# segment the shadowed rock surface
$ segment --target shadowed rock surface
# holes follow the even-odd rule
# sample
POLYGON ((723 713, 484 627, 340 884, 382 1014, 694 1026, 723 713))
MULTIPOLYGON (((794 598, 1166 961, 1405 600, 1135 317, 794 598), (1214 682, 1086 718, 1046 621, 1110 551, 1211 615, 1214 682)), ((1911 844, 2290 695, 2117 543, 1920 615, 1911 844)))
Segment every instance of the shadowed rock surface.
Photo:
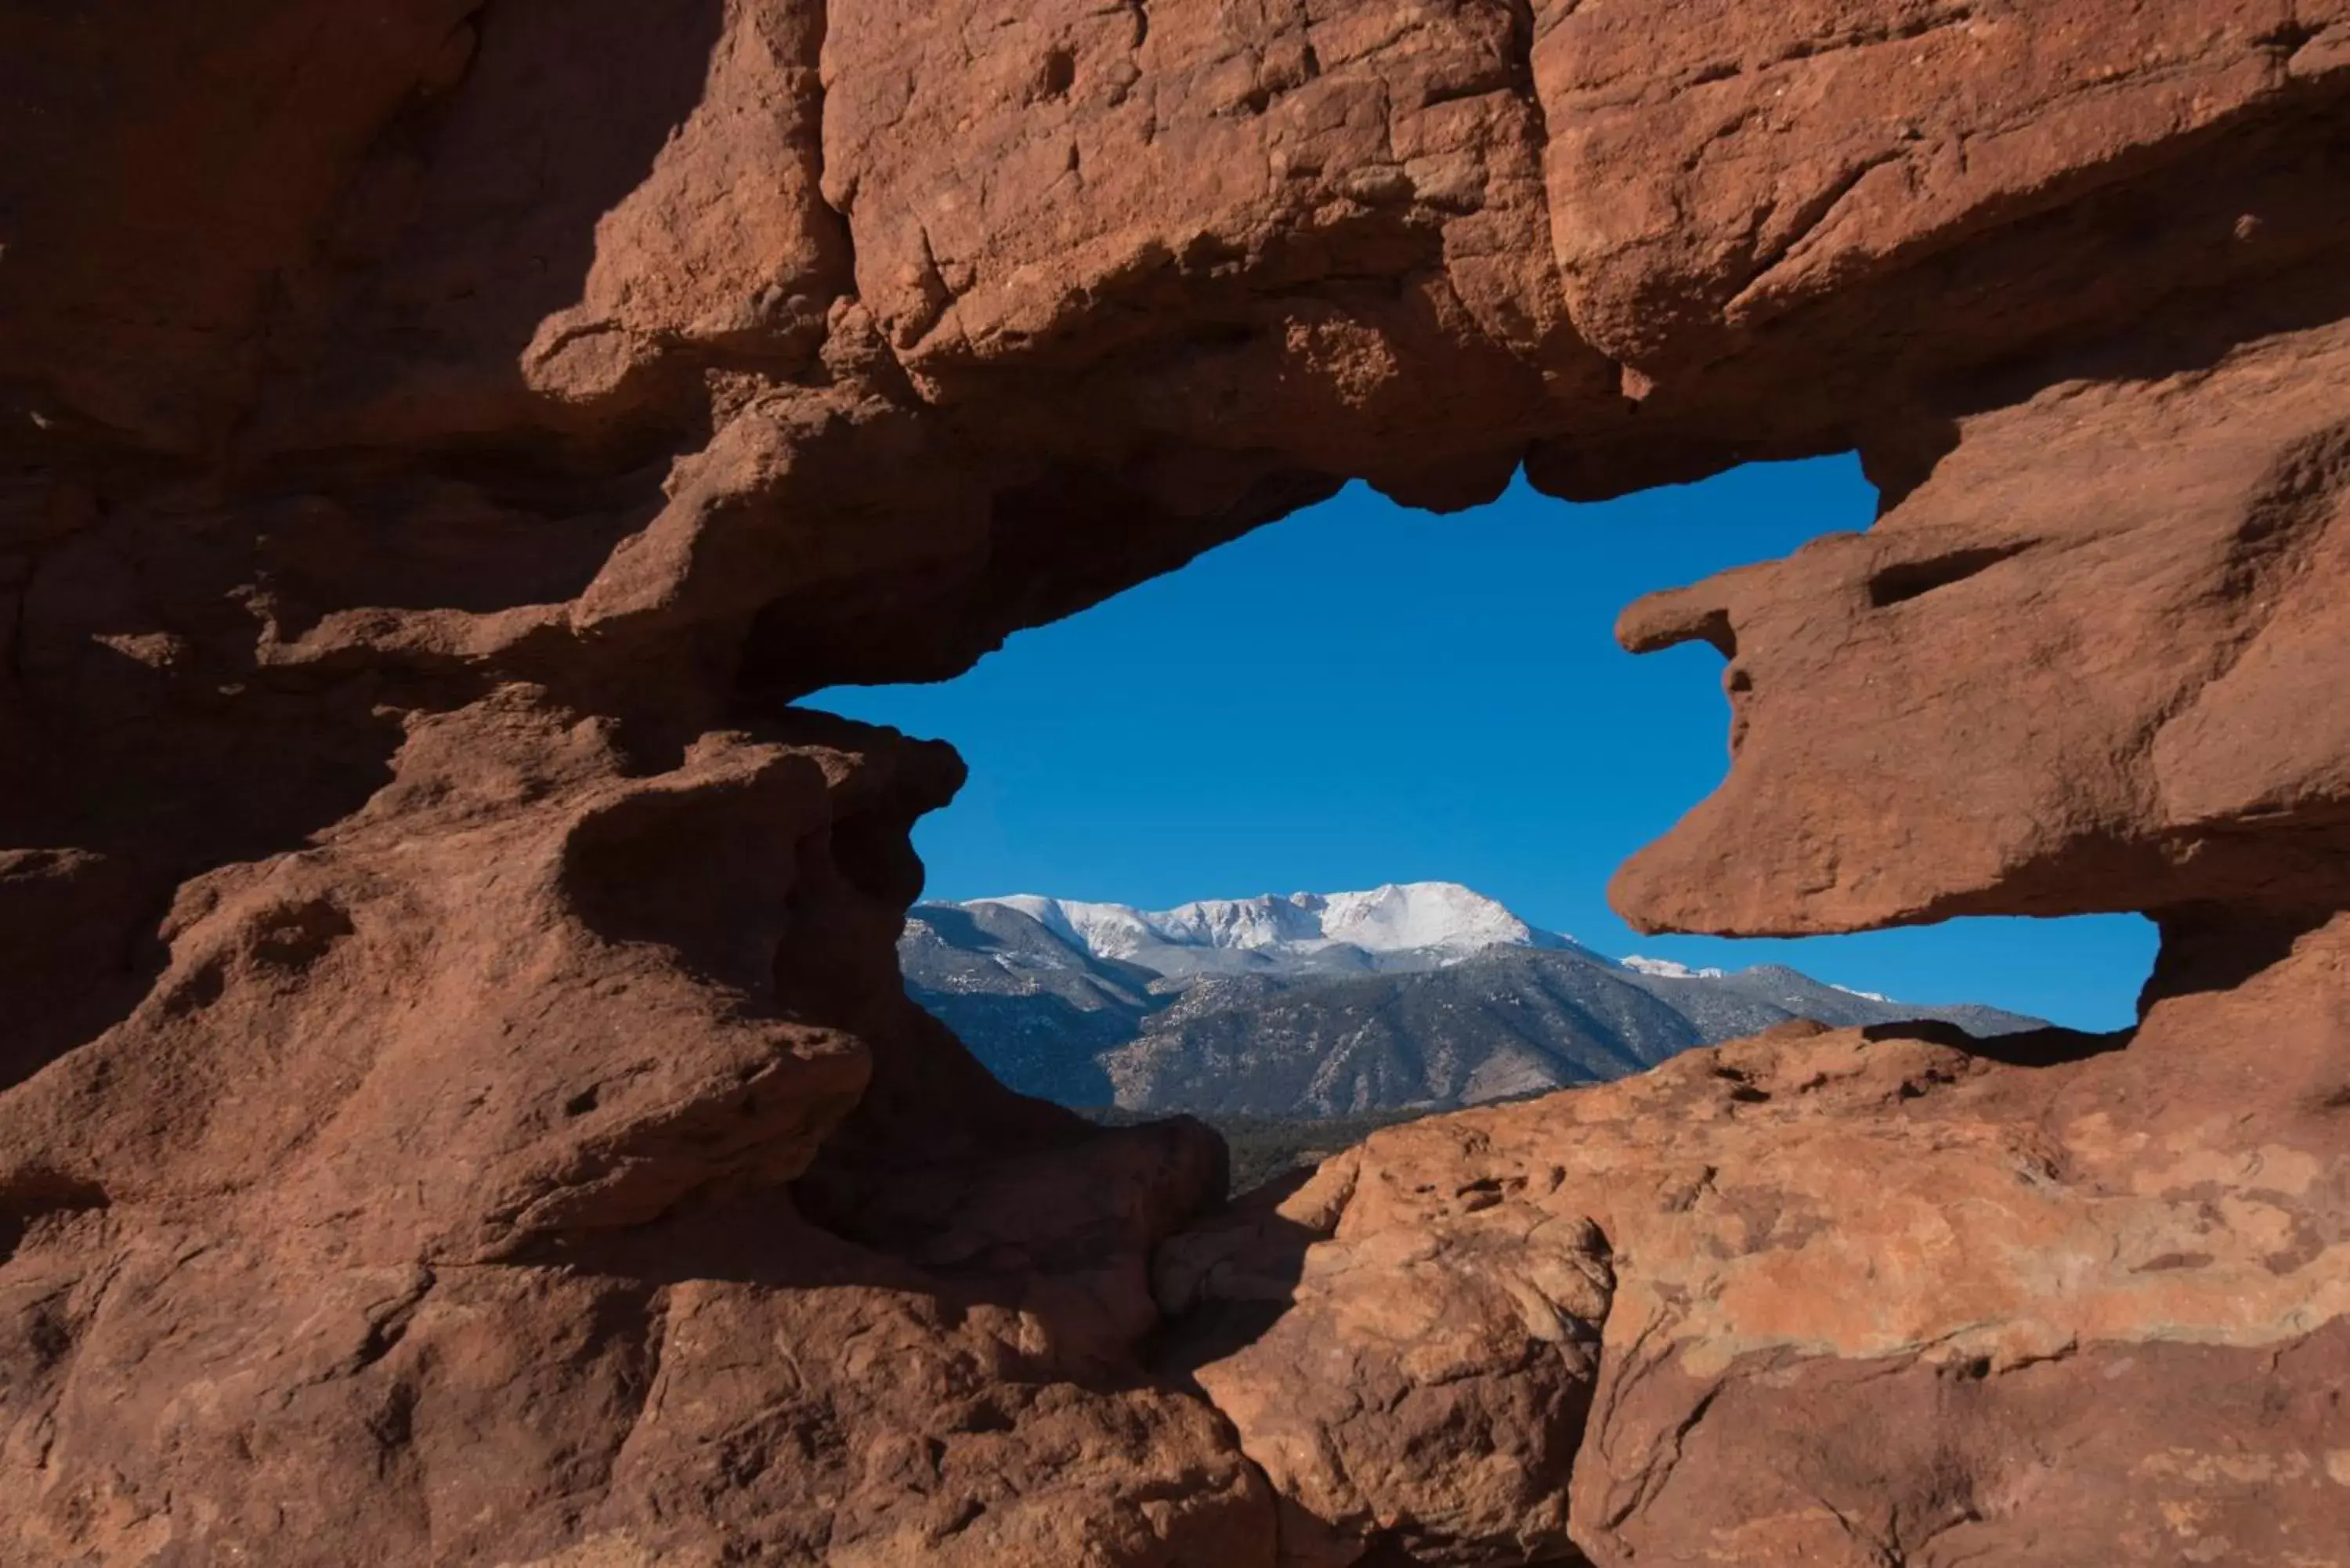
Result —
POLYGON ((45 1564, 222 1563, 701 1568, 729 1562, 1139 1568, 1364 1560, 1821 1563, 2344 1562, 2345 1045, 2342 563, 2350 218, 2350 11, 2336 0, 1742 5, 1414 0, 1398 6, 769 0, 193 0, 164 9, 109 0, 0 16, 0 1537, 45 1564), (1856 446, 1887 498, 1877 528, 1635 608, 1629 641, 1706 638, 1731 658, 1731 780, 1618 884, 1626 911, 1657 927, 1813 931, 1972 913, 2146 909, 2165 935, 2138 1037, 2099 1054, 1825 1036, 1699 1053, 1626 1085, 1382 1133, 1303 1210, 1222 1217, 1288 1253, 1170 1285, 1223 1181, 1216 1141, 1191 1123, 1106 1131, 1002 1090, 902 993, 892 947, 921 878, 906 832, 960 781, 949 752, 791 708, 825 685, 950 676, 988 649, 1364 476, 1409 502, 1474 504, 1515 472, 1577 497, 1856 446))

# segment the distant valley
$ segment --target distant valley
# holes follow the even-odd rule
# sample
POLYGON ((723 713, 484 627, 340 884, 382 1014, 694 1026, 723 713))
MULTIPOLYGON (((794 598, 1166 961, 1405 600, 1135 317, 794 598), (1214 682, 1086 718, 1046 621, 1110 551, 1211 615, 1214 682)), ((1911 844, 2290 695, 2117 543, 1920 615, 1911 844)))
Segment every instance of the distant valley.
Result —
POLYGON ((1778 964, 1725 972, 1638 958, 1613 959, 1522 920, 1500 903, 1457 884, 1419 882, 1349 893, 1207 900, 1160 912, 1029 895, 914 907, 899 950, 910 994, 959 1033, 1001 1079, 1021 1091, 1071 1106, 1225 1117, 1336 1118, 1454 1107, 1637 1073, 1684 1049, 1738 1037, 1795 1016, 1843 1026, 1936 1017, 1983 1036, 2037 1028, 2041 1021, 1975 1004, 1925 1006, 1829 985, 1778 964))

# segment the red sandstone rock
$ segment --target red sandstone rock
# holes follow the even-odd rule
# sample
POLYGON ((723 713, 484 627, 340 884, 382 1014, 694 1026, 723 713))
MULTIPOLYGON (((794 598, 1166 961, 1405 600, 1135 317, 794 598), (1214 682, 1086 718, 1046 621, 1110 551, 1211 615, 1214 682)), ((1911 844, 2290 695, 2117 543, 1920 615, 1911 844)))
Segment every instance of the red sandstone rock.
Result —
POLYGON ((1238 1429, 1243 1449, 1265 1472, 1283 1501, 1280 1540, 1284 1564, 1350 1564, 1373 1542, 1416 1563, 1543 1563, 1569 1552, 1566 1485, 1596 1376, 1596 1351, 1613 1282, 1606 1241, 1588 1223, 1557 1226, 1503 1199, 1527 1178, 1472 1178, 1436 1198, 1428 1223, 1383 1229, 1361 1241, 1327 1239, 1351 1205, 1359 1156, 1347 1154, 1276 1207, 1180 1237, 1159 1252, 1160 1301, 1210 1355, 1190 1375, 1238 1429))
POLYGON ((2350 741, 2325 691, 2350 661, 2350 632, 2336 611, 2350 573, 2350 339, 2340 327, 2251 343, 2215 368, 2129 381, 2063 383, 2022 405, 1960 421, 1956 447, 1928 481, 1866 534, 1826 536, 1789 558, 1642 601, 1627 611, 1618 632, 1637 650, 1701 637, 1728 653, 1733 766, 1724 787, 1617 876, 1617 902, 1650 929, 1810 932, 1981 913, 2050 915, 2215 902, 2332 909, 2350 858, 2341 825, 2350 741))
MULTIPOLYGON (((1423 1384, 1427 1362, 1461 1336, 1483 1336, 1490 1355, 1537 1357, 1558 1343, 1543 1318, 1479 1310, 1497 1281, 1522 1303, 1573 1301, 1577 1322, 1605 1322, 1564 1525, 1593 1561, 1871 1564, 1891 1560, 2035 1564, 2338 1562, 2350 1528, 2341 1385, 2349 1351, 2350 1238, 2340 1221, 2350 1159, 2342 1111, 2345 929, 2339 919, 2233 993, 2161 1002, 2130 1046, 2052 1065, 2006 1064, 1895 1031, 1782 1031, 1687 1056, 1626 1083, 1379 1132, 1349 1161, 1343 1211, 1314 1217, 1286 1314, 1197 1376, 1306 1521, 1284 1525, 1290 1561, 1347 1561, 1323 1532, 1362 1543, 1419 1528, 1431 1493, 1455 1508, 1542 1470, 1483 1461, 1547 1439, 1552 1412, 1485 1400, 1449 1422, 1381 1391, 1423 1384), (2212 1075, 2210 1044, 2248 1014, 2273 1021, 2275 1061, 2212 1075), (1399 1451, 1421 1462, 1390 1469, 1352 1461, 1399 1451)), ((1524 1562, 1541 1554, 1491 1543, 1473 1562, 1524 1562)), ((1495 1517, 1559 1522, 1525 1502, 1495 1517)))
POLYGON ((562 1561, 565 1549, 667 1563, 748 1549, 838 1562, 1172 1563, 1270 1550, 1269 1498, 1202 1406, 1139 1380, 1120 1361, 1150 1323, 1147 1249, 1222 1181, 1213 1144, 1184 1125, 1107 1135, 999 1091, 893 989, 892 940, 906 896, 902 823, 951 789, 959 771, 944 750, 831 723, 813 745, 712 736, 670 772, 629 779, 608 724, 552 722, 541 693, 513 690, 412 727, 388 787, 316 847, 213 874, 182 892, 167 928, 172 961, 138 1010, 0 1098, 7 1452, 41 1476, 12 1522, 52 1561, 109 1561, 163 1542, 201 1560, 344 1563, 355 1532, 380 1561, 562 1561), (785 1190, 851 1114, 895 1136, 888 1179, 859 1179, 857 1140, 829 1151, 810 1200, 866 1245, 809 1225, 785 1190), (1024 1163, 978 1158, 980 1138, 1026 1145, 1024 1163), (919 1177, 951 1202, 894 1193, 919 1177))
POLYGON ((2342 69, 2342 5, 2167 0, 2118 11, 2095 0, 1983 5, 1922 0, 1862 5, 1804 3, 1760 7, 1702 0, 1698 4, 1539 5, 1533 64, 1547 126, 1552 230, 1577 326, 1593 343, 1657 383, 1737 350, 1742 335, 1968 240, 1987 225, 2059 207, 2192 149, 2199 135, 2342 69))
POLYGON ((1983 1549, 2079 1561, 2325 1562, 2340 1415, 2307 1391, 2334 1375, 2341 874, 2339 320, 2350 313, 2350 20, 2329 4, 1689 6, 1423 0, 1399 7, 501 0, 196 0, 0 12, 0 1521, 37 1563, 692 1564, 720 1562, 1257 1566, 1377 1550, 1450 1562, 1729 1551, 1752 1563, 1983 1549), (2166 932, 2147 1027, 2131 1050, 2029 1073, 1899 1042, 1769 1043, 1621 1089, 1383 1136, 1355 1187, 1221 1220, 1149 1255, 1216 1196, 1214 1143, 1187 1124, 1108 1136, 1000 1091, 899 992, 891 938, 920 880, 906 831, 959 777, 947 753, 788 708, 829 682, 932 677, 1363 475, 1407 499, 1461 505, 1510 477, 1586 495, 1856 444, 1898 507, 1882 529, 1640 611, 1644 637, 1733 634, 1753 685, 1731 784, 1623 884, 1644 919, 1720 929, 1821 929, 1981 909, 2150 909, 2166 932), (1939 1219, 1953 1194, 1998 1210, 1970 1231, 1939 1219), (2012 1162, 2044 1147, 2074 1162, 2033 1183, 2012 1162))

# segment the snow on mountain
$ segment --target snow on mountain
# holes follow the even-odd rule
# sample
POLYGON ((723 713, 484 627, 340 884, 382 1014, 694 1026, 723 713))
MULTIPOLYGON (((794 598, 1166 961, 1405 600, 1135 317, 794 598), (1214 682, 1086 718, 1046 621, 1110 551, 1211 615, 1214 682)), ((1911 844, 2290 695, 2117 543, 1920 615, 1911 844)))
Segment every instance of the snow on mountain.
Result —
POLYGON ((1324 1116, 1467 1103, 1635 1072, 1682 1049, 1748 1035, 1794 1016, 1844 1027, 1938 1016, 1983 1035, 2034 1026, 2038 1022, 1978 1006, 1918 1007, 1820 982, 1780 964, 1728 972, 1637 955, 1617 961, 1534 927, 1494 900, 1457 884, 1422 881, 1353 892, 1203 900, 1164 910, 1028 895, 913 908, 899 951, 910 994, 956 1031, 990 1069, 1018 1090, 1083 1107, 1115 1104, 1131 1111, 1324 1116))
POLYGON ((1651 977, 1672 979, 1721 979, 1726 971, 1717 967, 1693 968, 1674 961, 1649 958, 1639 955, 1628 955, 1617 961, 1622 967, 1651 977))
POLYGON ((954 907, 967 909, 992 906, 1009 909, 1029 917, 1060 938, 1097 957, 1120 957, 1160 939, 1144 913, 1125 905, 1088 902, 1024 894, 971 900, 954 907))
POLYGON ((1324 937, 1377 951, 1440 949, 1466 952, 1496 946, 1559 947, 1567 940, 1534 929, 1499 903, 1455 882, 1387 884, 1369 891, 1340 893, 1317 900, 1324 937))
POLYGON ((1498 902, 1454 882, 1417 882, 1324 895, 1304 892, 1190 902, 1164 911, 1024 894, 971 900, 960 907, 994 906, 1017 910, 1097 958, 1130 960, 1149 965, 1153 950, 1181 949, 1295 955, 1347 947, 1369 954, 1424 953, 1456 958, 1500 946, 1558 949, 1573 946, 1572 940, 1532 927, 1498 902))

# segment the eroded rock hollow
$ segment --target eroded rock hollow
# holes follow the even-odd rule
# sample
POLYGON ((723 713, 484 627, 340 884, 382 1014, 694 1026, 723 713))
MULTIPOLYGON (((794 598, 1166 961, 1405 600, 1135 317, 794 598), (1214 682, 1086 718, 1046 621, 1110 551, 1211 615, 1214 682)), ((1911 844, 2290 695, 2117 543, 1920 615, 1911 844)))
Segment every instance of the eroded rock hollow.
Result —
POLYGON ((1282 1563, 2350 1563, 2350 6, 2334 0, 191 0, 168 7, 11 3, 0 14, 0 1556, 29 1564, 1274 1566, 1282 1563), (1875 528, 1633 607, 1628 644, 1707 639, 1729 658, 1730 780, 1620 877, 1618 905, 1657 929, 1803 933, 1986 913, 2149 912, 2164 941, 2133 1035, 1981 1044, 1927 1030, 1778 1035, 1690 1055, 1638 1081, 1385 1132, 1293 1189, 1221 1211, 1222 1150, 1188 1122, 1107 1133, 1003 1090, 901 993, 891 943, 921 880, 907 831, 961 782, 951 752, 795 707, 827 684, 948 677, 990 649, 1363 477, 1409 503, 1470 505, 1510 479, 1591 498, 1762 459, 1858 449, 1886 503, 1875 528))

